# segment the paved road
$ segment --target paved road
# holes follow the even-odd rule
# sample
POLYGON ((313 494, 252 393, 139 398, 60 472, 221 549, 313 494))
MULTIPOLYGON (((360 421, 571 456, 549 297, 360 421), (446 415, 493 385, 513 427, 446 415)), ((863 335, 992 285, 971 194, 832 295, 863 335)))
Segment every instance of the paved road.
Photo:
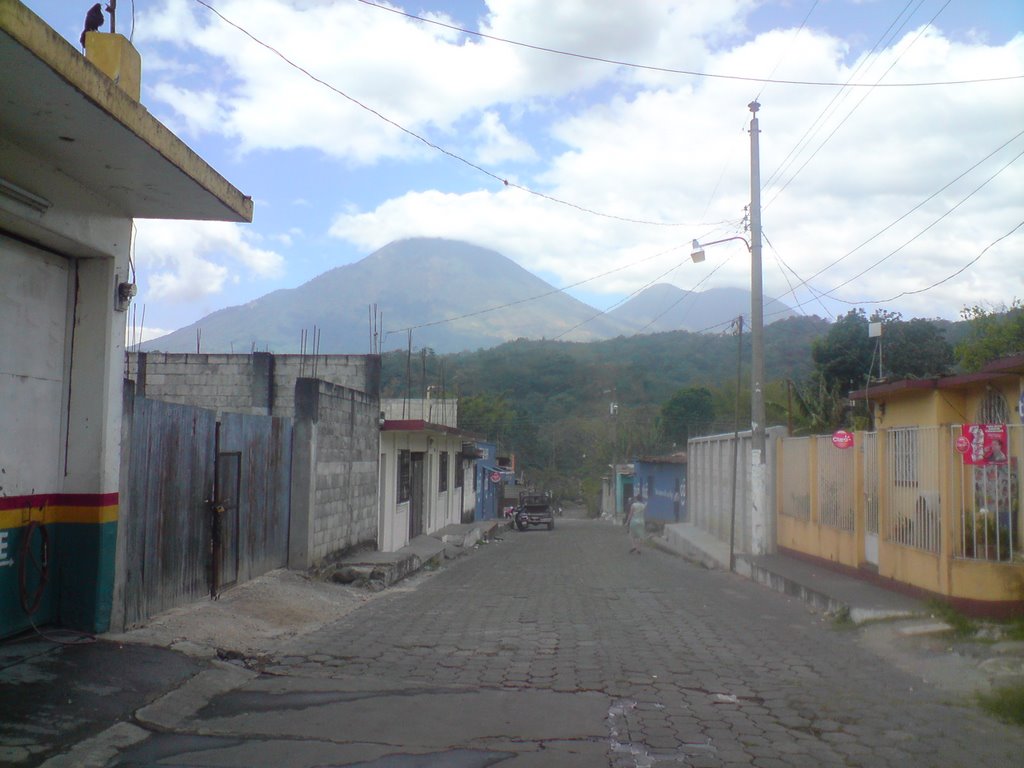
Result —
POLYGON ((445 567, 412 590, 399 590, 292 644, 242 686, 210 698, 204 709, 142 713, 141 721, 163 729, 121 754, 119 765, 260 766, 530 767, 537 766, 1000 766, 1021 765, 1024 731, 997 723, 972 706, 896 670, 856 643, 856 633, 837 629, 796 602, 725 572, 707 571, 654 549, 630 556, 625 530, 604 523, 559 520, 555 530, 513 534, 445 567))

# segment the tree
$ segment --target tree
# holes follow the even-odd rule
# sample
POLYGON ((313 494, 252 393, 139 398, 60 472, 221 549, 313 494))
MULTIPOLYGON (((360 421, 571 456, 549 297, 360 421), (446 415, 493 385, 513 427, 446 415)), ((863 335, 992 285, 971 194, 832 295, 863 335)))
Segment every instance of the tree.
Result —
POLYGON ((886 364, 886 373, 894 379, 919 378, 927 378, 948 374, 954 362, 953 348, 946 340, 942 330, 936 324, 924 319, 914 319, 905 322, 900 320, 885 324, 882 342, 886 364))
POLYGON ((843 392, 856 388, 864 383, 871 367, 875 343, 868 335, 868 320, 863 309, 856 308, 836 320, 824 337, 817 339, 812 343, 812 356, 815 366, 815 372, 823 385, 822 391, 843 392))
POLYGON ((968 372, 976 371, 1000 356, 1024 353, 1024 304, 1016 298, 1008 309, 1004 304, 998 310, 988 310, 980 306, 965 307, 961 312, 961 317, 968 322, 970 329, 967 338, 956 346, 956 355, 961 366, 968 372))
POLYGON ((714 410, 712 393, 706 387, 689 387, 678 390, 661 408, 661 425, 663 436, 679 444, 685 444, 693 430, 700 430, 707 427, 714 420, 714 410))

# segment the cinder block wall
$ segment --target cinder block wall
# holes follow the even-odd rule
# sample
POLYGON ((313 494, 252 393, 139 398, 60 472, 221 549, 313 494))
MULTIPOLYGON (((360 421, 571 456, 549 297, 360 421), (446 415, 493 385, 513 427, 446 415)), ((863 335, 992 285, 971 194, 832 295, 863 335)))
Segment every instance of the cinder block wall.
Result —
POLYGON ((294 396, 296 380, 301 377, 322 379, 337 385, 376 396, 380 383, 380 358, 372 355, 277 355, 266 353, 239 354, 141 353, 131 352, 126 357, 127 378, 135 381, 138 395, 151 399, 231 412, 291 417, 295 414, 294 396))
POLYGON ((331 554, 358 544, 376 542, 377 532, 378 497, 379 401, 365 393, 319 380, 299 378, 295 386, 295 420, 292 487, 292 506, 289 563, 292 568, 309 568, 331 554))

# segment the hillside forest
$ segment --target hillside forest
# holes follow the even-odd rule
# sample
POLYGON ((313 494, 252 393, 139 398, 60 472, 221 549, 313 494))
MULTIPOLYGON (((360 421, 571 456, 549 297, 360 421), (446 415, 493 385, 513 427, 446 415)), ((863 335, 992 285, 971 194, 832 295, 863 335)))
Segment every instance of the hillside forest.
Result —
MULTIPOLYGON (((516 468, 534 484, 567 499, 580 499, 592 504, 610 464, 684 450, 688 437, 750 429, 750 333, 734 330, 716 335, 679 331, 585 343, 521 339, 488 349, 441 355, 430 349, 386 353, 382 359, 382 397, 419 398, 430 388, 432 396, 459 398, 459 427, 499 443, 500 451, 516 455, 516 468)), ((767 424, 789 426, 792 434, 823 434, 839 428, 869 427, 866 404, 849 405, 848 393, 878 381, 931 377, 975 370, 999 356, 1024 352, 1024 307, 1018 302, 994 311, 978 306, 963 309, 961 322, 904 318, 881 309, 869 315, 859 308, 831 321, 812 315, 787 318, 764 327, 767 424), (881 338, 869 337, 869 323, 881 323, 881 338)))

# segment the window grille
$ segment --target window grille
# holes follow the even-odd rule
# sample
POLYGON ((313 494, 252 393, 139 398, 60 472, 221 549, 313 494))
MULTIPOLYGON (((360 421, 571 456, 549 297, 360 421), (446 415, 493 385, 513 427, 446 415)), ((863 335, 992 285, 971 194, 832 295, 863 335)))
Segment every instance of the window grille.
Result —
POLYGON ((1009 411, 1006 400, 1000 392, 993 390, 988 390, 979 406, 977 414, 977 422, 983 424, 1004 424, 1009 422, 1009 411))
POLYGON ((905 486, 915 486, 918 482, 918 430, 914 428, 901 428, 890 430, 890 452, 893 480, 896 485, 905 486))

